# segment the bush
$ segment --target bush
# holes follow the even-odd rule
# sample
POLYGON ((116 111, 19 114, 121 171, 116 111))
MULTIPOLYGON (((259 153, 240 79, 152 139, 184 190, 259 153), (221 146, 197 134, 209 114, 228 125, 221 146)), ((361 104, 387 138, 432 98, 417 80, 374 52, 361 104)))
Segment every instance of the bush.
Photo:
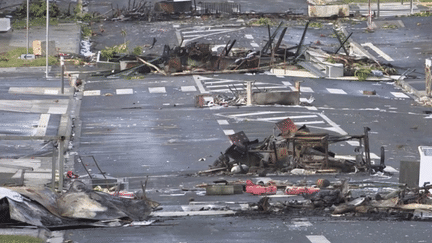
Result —
MULTIPOLYGON (((46 11, 47 7, 46 2, 45 0, 36 0, 31 2, 29 5, 29 13, 30 17, 35 18, 46 18, 46 11)), ((18 7, 17 8, 13 13, 18 19, 22 18, 26 18, 27 14, 27 3, 25 2, 18 7)), ((57 4, 53 3, 50 3, 50 8, 49 12, 50 16, 51 17, 55 18, 60 16, 61 12, 57 4)))
POLYGON ((128 43, 124 43, 124 44, 117 45, 110 47, 105 47, 105 49, 100 51, 102 52, 101 53, 102 57, 109 59, 113 58, 115 54, 122 53, 127 53, 128 49, 128 43))

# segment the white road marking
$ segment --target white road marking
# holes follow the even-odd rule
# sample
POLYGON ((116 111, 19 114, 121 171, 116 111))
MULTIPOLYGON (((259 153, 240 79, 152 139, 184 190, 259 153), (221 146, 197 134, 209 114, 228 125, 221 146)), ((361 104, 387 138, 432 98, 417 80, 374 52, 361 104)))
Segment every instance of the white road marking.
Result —
POLYGON ((306 109, 311 110, 319 110, 314 106, 304 106, 306 109))
POLYGON ((197 91, 196 87, 194 86, 181 86, 181 91, 184 92, 193 92, 197 91))
POLYGON ((60 92, 58 90, 54 90, 46 89, 45 91, 44 89, 44 94, 49 95, 56 95, 60 92))
POLYGON ((377 47, 371 43, 369 42, 367 43, 361 44, 362 46, 366 46, 372 49, 373 50, 379 55, 383 58, 388 61, 394 61, 394 59, 393 59, 377 47))
POLYGON ((217 120, 218 124, 221 125, 229 125, 228 121, 226 120, 217 120))
POLYGON ((247 39, 254 39, 254 37, 250 34, 246 34, 245 37, 247 39))
POLYGON ((245 116, 262 115, 271 114, 286 113, 283 111, 267 111, 263 112, 258 112, 246 113, 240 114, 228 115, 231 117, 240 117, 245 116))
POLYGON ((392 95, 398 98, 409 98, 409 96, 408 96, 402 92, 390 92, 392 95))
POLYGON ((306 236, 311 243, 331 243, 325 236, 321 235, 308 235, 306 236))
POLYGON ((252 47, 254 47, 258 48, 259 46, 257 43, 253 42, 251 43, 250 43, 252 47))
POLYGON ((332 93, 333 94, 347 94, 344 90, 340 89, 326 88, 328 92, 332 93))
POLYGON ((361 145, 360 144, 359 141, 346 141, 349 145, 357 147, 361 145))
POLYGON ((380 157, 374 153, 370 153, 370 158, 373 159, 380 159, 380 157))
POLYGON ((150 87, 148 88, 150 93, 166 93, 166 91, 165 87, 150 87))
POLYGON ((235 131, 233 130, 223 130, 224 134, 228 136, 229 135, 235 134, 235 131))
MULTIPOLYGON (((305 87, 301 86, 300 88, 300 92, 311 93, 315 92, 311 89, 313 88, 308 87, 305 87)), ((293 86, 288 86, 290 87, 292 91, 297 91, 297 88, 293 86)))
POLYGON ((182 31, 183 38, 184 40, 182 46, 186 46, 185 45, 198 39, 214 35, 222 34, 226 34, 227 33, 241 30, 245 28, 245 27, 234 29, 211 29, 211 26, 206 29, 195 30, 189 31, 182 31), (190 34, 192 35, 187 35, 190 34))
POLYGON ((158 217, 173 217, 196 216, 202 216, 221 215, 231 215, 236 213, 232 210, 222 210, 224 211, 219 210, 217 211, 189 211, 185 212, 180 211, 168 212, 161 211, 153 212, 152 211, 151 216, 158 217))
POLYGON ((119 95, 129 94, 133 94, 133 89, 116 89, 116 94, 119 95))
POLYGON ((205 80, 209 79, 209 78, 201 76, 195 75, 193 75, 194 80, 200 92, 200 93, 205 94, 210 92, 206 91, 200 80, 205 80))
POLYGON ((65 114, 67 111, 67 106, 62 106, 64 107, 49 107, 48 112, 46 113, 53 114, 65 114))
POLYGON ((34 136, 44 136, 46 134, 48 123, 50 118, 50 114, 41 114, 40 117, 40 119, 38 123, 38 128, 37 126, 36 132, 34 136))
POLYGON ((100 90, 88 90, 83 92, 83 96, 100 96, 101 92, 100 90))
POLYGON ((288 86, 292 86, 292 84, 288 81, 282 81, 283 85, 288 86))

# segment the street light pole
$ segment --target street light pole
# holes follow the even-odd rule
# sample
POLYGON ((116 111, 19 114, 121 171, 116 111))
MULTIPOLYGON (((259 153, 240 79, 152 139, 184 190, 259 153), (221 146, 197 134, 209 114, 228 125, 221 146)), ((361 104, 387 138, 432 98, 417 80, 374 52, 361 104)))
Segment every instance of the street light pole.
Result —
POLYGON ((46 27, 46 58, 46 78, 48 78, 48 65, 49 47, 49 0, 47 0, 47 11, 46 16, 47 14, 46 27))
POLYGON ((29 51, 29 0, 27 0, 27 19, 26 23, 27 27, 27 50, 25 59, 29 58, 28 57, 29 51))

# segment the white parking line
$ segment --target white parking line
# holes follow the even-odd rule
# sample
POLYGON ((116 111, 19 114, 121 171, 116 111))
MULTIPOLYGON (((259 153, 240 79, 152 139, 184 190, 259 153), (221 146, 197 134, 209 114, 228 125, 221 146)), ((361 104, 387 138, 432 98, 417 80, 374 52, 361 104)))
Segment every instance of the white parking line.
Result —
POLYGON ((250 34, 246 34, 245 37, 247 39, 254 39, 254 37, 250 34))
POLYGON ((88 90, 83 92, 83 96, 100 96, 101 92, 100 90, 88 90))
POLYGON ((321 235, 308 235, 306 236, 311 243, 331 243, 325 236, 321 235))
MULTIPOLYGON (((315 92, 311 89, 313 88, 308 87, 305 87, 301 86, 300 88, 300 92, 311 93, 315 92)), ((297 91, 297 88, 293 86, 288 86, 290 87, 292 91, 297 91)))
POLYGON ((181 86, 181 91, 184 92, 193 92, 197 91, 196 87, 194 86, 181 86))
POLYGON ((229 125, 228 121, 226 120, 217 120, 218 124, 221 125, 229 125))
POLYGON ((373 50, 379 55, 383 58, 388 61, 394 61, 394 59, 393 59, 377 47, 371 43, 369 42, 367 43, 361 44, 362 46, 366 46, 372 49, 373 50))
POLYGON ((340 89, 338 89, 326 88, 329 93, 336 94, 347 94, 344 90, 340 89))
POLYGON ((409 98, 409 96, 408 96, 402 92, 390 92, 392 95, 398 98, 409 98))
POLYGON ((166 93, 166 91, 165 87, 150 87, 148 88, 150 93, 166 93))
POLYGON ((116 89, 116 94, 118 95, 129 94, 133 94, 133 89, 116 89))
POLYGON ((40 117, 40 119, 38 123, 38 127, 37 127, 35 136, 44 136, 46 134, 48 123, 50 118, 50 114, 41 114, 40 117))
POLYGON ((225 135, 228 135, 226 136, 230 135, 235 134, 235 131, 233 130, 223 130, 225 135))

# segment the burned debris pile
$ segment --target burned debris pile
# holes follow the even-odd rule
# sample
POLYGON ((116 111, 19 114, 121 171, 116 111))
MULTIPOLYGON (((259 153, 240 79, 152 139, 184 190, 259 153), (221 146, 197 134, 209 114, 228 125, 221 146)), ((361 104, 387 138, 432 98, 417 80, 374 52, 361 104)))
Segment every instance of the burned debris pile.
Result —
POLYGON ((146 198, 142 192, 137 194, 136 198, 125 198, 93 190, 79 180, 75 180, 64 194, 59 194, 48 188, 14 187, 0 187, 0 216, 0 225, 14 225, 22 223, 45 228, 74 227, 89 227, 93 226, 104 227, 109 227, 125 225, 135 221, 142 221, 146 220, 152 211, 158 204, 146 198))
POLYGON ((257 140, 250 141, 244 132, 239 132, 229 136, 232 144, 211 166, 210 170, 199 172, 202 173, 212 173, 216 172, 229 173, 253 173, 265 176, 266 173, 280 172, 283 173, 338 173, 355 172, 360 171, 372 173, 380 171, 382 172, 385 167, 384 160, 384 150, 382 149, 381 159, 380 163, 376 165, 371 162, 370 153, 368 132, 369 128, 364 129, 365 133, 362 135, 351 135, 337 136, 324 133, 311 133, 305 125, 299 128, 288 118, 275 124, 281 132, 279 135, 271 135, 261 142, 257 140), (329 145, 336 143, 351 140, 358 140, 360 146, 355 150, 356 154, 352 159, 338 158, 334 153, 329 150, 329 145))

